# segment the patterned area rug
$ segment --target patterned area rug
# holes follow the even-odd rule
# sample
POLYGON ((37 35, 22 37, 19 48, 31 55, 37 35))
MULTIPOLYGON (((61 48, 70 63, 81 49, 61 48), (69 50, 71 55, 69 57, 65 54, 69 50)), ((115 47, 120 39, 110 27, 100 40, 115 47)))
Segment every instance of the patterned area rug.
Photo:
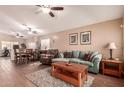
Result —
MULTIPOLYGON (((39 71, 34 72, 30 74, 26 75, 26 78, 34 83, 36 86, 41 87, 74 87, 74 86, 61 80, 51 76, 51 68, 45 68, 39 71)), ((94 79, 94 77, 93 77, 89 75, 88 74, 88 79, 82 87, 90 87, 91 86, 94 79)))

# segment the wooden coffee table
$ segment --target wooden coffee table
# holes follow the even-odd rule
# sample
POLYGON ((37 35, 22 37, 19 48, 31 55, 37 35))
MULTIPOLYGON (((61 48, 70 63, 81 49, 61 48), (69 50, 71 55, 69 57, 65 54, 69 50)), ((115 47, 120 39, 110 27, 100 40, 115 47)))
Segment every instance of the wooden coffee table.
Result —
POLYGON ((86 79, 87 81, 88 66, 80 64, 70 63, 71 65, 68 66, 67 64, 66 66, 67 62, 58 62, 56 63, 52 63, 52 76, 56 77, 65 81, 66 82, 73 84, 75 86, 79 86, 79 87, 83 85, 81 84, 83 84, 86 79))

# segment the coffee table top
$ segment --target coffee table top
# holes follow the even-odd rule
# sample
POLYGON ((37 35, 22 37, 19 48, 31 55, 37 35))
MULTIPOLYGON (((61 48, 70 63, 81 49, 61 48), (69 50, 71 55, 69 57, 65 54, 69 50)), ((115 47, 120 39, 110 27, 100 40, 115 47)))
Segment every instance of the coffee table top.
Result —
POLYGON ((52 66, 61 68, 67 70, 74 72, 80 72, 81 73, 85 71, 88 67, 88 66, 82 64, 70 63, 72 65, 67 66, 67 64, 66 66, 67 62, 59 62, 55 63, 52 63, 52 66))

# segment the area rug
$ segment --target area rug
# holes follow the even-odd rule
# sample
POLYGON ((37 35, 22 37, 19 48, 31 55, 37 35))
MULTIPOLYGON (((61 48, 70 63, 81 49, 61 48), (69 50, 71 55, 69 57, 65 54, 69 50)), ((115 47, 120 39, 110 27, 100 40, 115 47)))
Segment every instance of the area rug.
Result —
MULTIPOLYGON (((32 84, 33 82, 36 86, 41 87, 74 87, 74 86, 59 79, 51 76, 51 68, 49 67, 50 68, 45 68, 41 70, 34 72, 25 76, 28 80, 32 81, 32 84)), ((90 87, 91 86, 94 79, 95 78, 89 75, 88 76, 88 80, 86 81, 82 87, 90 87)))

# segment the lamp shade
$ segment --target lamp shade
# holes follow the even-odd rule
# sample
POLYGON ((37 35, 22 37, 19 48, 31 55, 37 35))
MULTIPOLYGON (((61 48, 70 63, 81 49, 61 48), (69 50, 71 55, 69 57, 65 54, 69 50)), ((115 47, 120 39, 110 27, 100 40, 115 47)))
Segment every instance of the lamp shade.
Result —
POLYGON ((117 49, 117 48, 114 42, 108 44, 108 49, 117 49))

